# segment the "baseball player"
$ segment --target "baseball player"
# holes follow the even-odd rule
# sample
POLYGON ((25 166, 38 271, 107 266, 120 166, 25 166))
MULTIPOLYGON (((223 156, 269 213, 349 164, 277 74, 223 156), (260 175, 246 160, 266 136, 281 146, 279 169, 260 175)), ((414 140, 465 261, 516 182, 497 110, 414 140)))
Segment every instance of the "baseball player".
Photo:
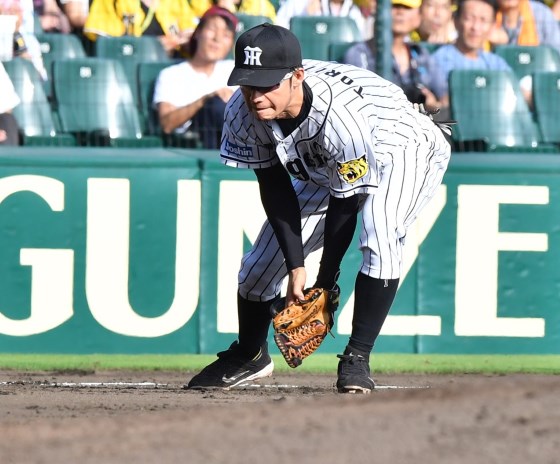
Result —
POLYGON ((267 348, 271 303, 279 297, 283 279, 288 276, 286 303, 304 299, 304 287, 335 288, 342 259, 352 240, 360 213, 360 247, 363 257, 355 283, 355 302, 351 335, 343 354, 339 355, 337 387, 339 392, 370 392, 375 386, 370 374, 369 356, 396 294, 401 270, 403 244, 407 229, 441 183, 450 155, 450 147, 440 128, 427 116, 414 109, 400 88, 370 71, 344 64, 302 59, 299 41, 289 30, 275 25, 263 24, 246 31, 236 40, 235 65, 227 84, 240 86, 227 105, 221 145, 221 159, 228 166, 254 169, 267 220, 251 250, 243 257, 239 274, 238 299, 239 334, 237 340, 213 362, 192 378, 185 388, 231 388, 270 375, 274 367, 267 348), (306 255, 323 247, 319 271, 315 280, 310 282, 305 267, 306 255))

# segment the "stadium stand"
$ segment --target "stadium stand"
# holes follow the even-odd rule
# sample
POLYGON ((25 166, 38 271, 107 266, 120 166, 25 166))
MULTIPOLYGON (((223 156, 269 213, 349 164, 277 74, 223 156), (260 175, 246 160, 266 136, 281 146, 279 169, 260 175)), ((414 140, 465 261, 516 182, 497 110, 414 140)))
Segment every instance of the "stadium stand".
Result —
POLYGON ((426 49, 431 53, 435 52, 442 44, 436 43, 434 43, 423 41, 417 43, 419 45, 426 49))
POLYGON ((134 102, 132 93, 121 64, 116 59, 94 58, 54 61, 53 66, 54 104, 59 117, 63 131, 76 134, 79 145, 123 147, 155 147, 163 145, 160 138, 143 134, 138 110, 134 102))
POLYGON ((140 112, 143 120, 145 133, 152 135, 156 135, 161 136, 162 132, 157 111, 152 106, 153 97, 156 81, 161 70, 170 65, 170 62, 143 62, 138 64, 136 76, 137 80, 138 98, 140 106, 140 112))
POLYGON ((265 16, 236 13, 236 17, 238 18, 239 22, 237 28, 236 35, 238 36, 245 31, 260 24, 267 22, 272 23, 273 21, 269 18, 265 16))
POLYGON ((173 62, 156 36, 145 35, 137 37, 132 36, 112 37, 97 37, 95 53, 96 57, 114 59, 118 60, 124 68, 125 74, 132 91, 135 103, 140 107, 137 74, 137 68, 139 63, 160 62, 168 62, 168 65, 173 62))
POLYGON ((36 35, 39 42, 45 68, 47 73, 48 81, 45 85, 45 89, 48 97, 52 96, 52 67, 52 63, 57 60, 66 59, 83 58, 87 56, 82 43, 77 36, 72 34, 50 33, 38 33, 36 35))
POLYGON ((555 72, 537 72, 533 74, 533 90, 534 110, 543 141, 547 143, 552 143, 560 145, 560 125, 559 121, 560 101, 560 71, 555 72))
POLYGON ((329 60, 329 49, 330 43, 337 42, 355 42, 361 40, 361 34, 354 20, 349 17, 329 16, 293 16, 290 21, 290 29, 298 38, 301 44, 303 58, 325 60, 329 60))
POLYGON ((167 62, 148 62, 139 64, 137 70, 137 86, 139 94, 140 113, 145 134, 161 137, 164 146, 186 148, 202 148, 202 144, 199 134, 193 130, 189 131, 185 134, 164 134, 160 125, 158 112, 153 106, 153 96, 157 79, 161 70, 173 63, 167 62))
POLYGON ((358 42, 329 42, 328 57, 329 61, 335 61, 340 63, 344 63, 344 56, 347 50, 358 42))
POLYGON ((560 53, 552 47, 547 45, 531 46, 509 45, 495 47, 495 53, 502 57, 511 67, 519 80, 536 72, 543 71, 560 71, 560 53))
POLYGON ((20 137, 23 145, 60 146, 76 146, 76 139, 70 134, 59 133, 55 119, 43 88, 43 82, 31 61, 21 58, 16 58, 3 63, 3 64, 21 101, 13 110, 13 114, 17 121, 20 128, 20 137))
MULTIPOLYGON (((89 58, 80 39, 72 34, 37 32, 49 81, 43 82, 28 60, 17 59, 4 63, 22 103, 13 112, 21 128, 21 137, 23 145, 93 145, 126 146, 177 146, 172 137, 162 134, 157 113, 152 107, 153 90, 159 71, 177 61, 168 57, 158 40, 153 36, 131 37, 100 37, 95 46, 95 57, 89 58)), ((456 151, 548 152, 560 149, 560 126, 557 121, 560 104, 560 53, 549 45, 531 46, 505 45, 494 49, 512 67, 513 74, 489 71, 457 71, 450 73, 449 84, 451 117, 459 121, 453 138, 456 151), (518 82, 528 76, 533 78, 533 113, 521 97, 518 82)), ((290 28, 300 40, 304 57, 341 62, 347 49, 361 39, 358 28, 350 18, 329 16, 298 16, 291 19, 290 28)), ((236 35, 263 22, 271 22, 270 17, 238 14, 239 24, 236 35)), ((440 45, 421 42, 433 51, 440 45)), ((196 141, 188 146, 197 148, 196 141)))
POLYGON ((555 147, 541 143, 537 125, 533 120, 530 110, 523 97, 515 75, 509 71, 471 70, 455 70, 450 72, 449 81, 450 105, 451 117, 458 122, 453 134, 456 149, 463 151, 502 151, 506 152, 523 151, 532 151, 547 152, 556 151, 555 147))

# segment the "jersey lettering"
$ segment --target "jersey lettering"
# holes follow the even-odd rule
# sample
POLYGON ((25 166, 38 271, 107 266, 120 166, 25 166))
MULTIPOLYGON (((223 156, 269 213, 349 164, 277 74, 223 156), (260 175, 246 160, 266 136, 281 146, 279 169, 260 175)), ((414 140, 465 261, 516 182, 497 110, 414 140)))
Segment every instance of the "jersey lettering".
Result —
POLYGON ((333 70, 326 72, 325 74, 330 77, 336 77, 341 74, 341 72, 333 70))
POLYGON ((305 152, 303 156, 304 161, 306 166, 312 168, 317 168, 325 165, 325 161, 323 159, 320 155, 309 152, 305 152))
POLYGON ((285 167, 287 170, 293 177, 303 181, 309 181, 310 177, 301 159, 297 158, 286 162, 285 167))
POLYGON ((322 163, 325 164, 326 162, 324 158, 324 148, 319 144, 317 140, 312 141, 312 152, 317 155, 316 156, 320 158, 322 163))
POLYGON ((296 150, 300 159, 302 159, 306 167, 312 170, 316 170, 318 168, 324 167, 326 164, 323 154, 324 150, 316 140, 311 141, 303 141, 299 142, 296 146, 296 150))
MULTIPOLYGON (((342 75, 340 79, 341 82, 345 84, 351 86, 354 82, 354 80, 345 75, 342 75)), ((342 72, 333 70, 332 70, 325 72, 325 75, 329 77, 337 77, 342 74, 342 72)), ((360 98, 364 98, 363 95, 363 88, 364 87, 360 86, 356 89, 354 89, 354 92, 357 93, 360 98)))

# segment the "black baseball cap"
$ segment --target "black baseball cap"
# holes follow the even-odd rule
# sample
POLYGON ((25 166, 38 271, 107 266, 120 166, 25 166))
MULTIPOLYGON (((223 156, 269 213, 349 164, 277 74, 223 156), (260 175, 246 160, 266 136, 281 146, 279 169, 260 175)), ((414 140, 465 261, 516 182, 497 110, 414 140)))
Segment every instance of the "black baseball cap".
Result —
POLYGON ((286 28, 268 23, 264 23, 246 31, 237 39, 235 47, 235 66, 228 80, 228 86, 241 85, 261 87, 268 87, 278 84, 293 68, 302 67, 301 45, 295 35, 286 28))

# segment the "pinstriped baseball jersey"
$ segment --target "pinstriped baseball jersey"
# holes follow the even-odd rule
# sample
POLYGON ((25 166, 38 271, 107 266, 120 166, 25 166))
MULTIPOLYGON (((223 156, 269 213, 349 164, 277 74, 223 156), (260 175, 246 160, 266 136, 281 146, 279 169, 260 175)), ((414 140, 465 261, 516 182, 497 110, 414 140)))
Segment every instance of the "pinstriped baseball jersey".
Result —
POLYGON ((383 162, 383 157, 376 149, 376 145, 390 138, 394 144, 406 143, 410 126, 414 125, 419 113, 415 112, 399 87, 366 70, 348 65, 306 60, 304 66, 306 73, 306 81, 313 91, 313 102, 309 117, 294 132, 284 139, 276 121, 259 122, 248 111, 240 91, 233 96, 227 109, 222 142, 222 160, 229 165, 239 167, 261 168, 268 167, 280 160, 293 177, 330 188, 332 196, 343 197, 358 193, 373 193, 378 183, 378 164, 383 162), (361 168, 363 172, 358 172, 355 178, 349 178, 342 167, 346 163, 350 163, 347 167, 361 168))
MULTIPOLYGON (((402 243, 407 227, 414 219, 423 205, 432 197, 443 176, 450 153, 449 145, 431 120, 414 109, 399 87, 369 71, 349 65, 311 60, 304 60, 305 80, 313 94, 311 109, 306 119, 286 138, 275 120, 259 121, 248 109, 240 91, 236 92, 227 104, 221 147, 222 161, 229 166, 255 169, 269 167, 280 161, 294 179, 302 214, 302 235, 305 255, 312 249, 306 243, 321 244, 324 230, 324 215, 329 195, 344 198, 358 193, 367 195, 363 208, 360 240, 364 258, 361 271, 373 277, 391 279, 399 277, 402 258, 402 243), (313 198, 321 197, 321 201, 307 201, 302 183, 316 185, 313 198), (318 213, 321 218, 310 231, 306 229, 309 217, 318 213)), ((243 261, 240 277, 240 293, 247 299, 268 300, 277 294, 286 273, 276 240, 262 240, 261 236, 243 261), (269 261, 261 267, 255 263, 269 256, 269 261)), ((266 223, 262 233, 271 228, 266 223)))

